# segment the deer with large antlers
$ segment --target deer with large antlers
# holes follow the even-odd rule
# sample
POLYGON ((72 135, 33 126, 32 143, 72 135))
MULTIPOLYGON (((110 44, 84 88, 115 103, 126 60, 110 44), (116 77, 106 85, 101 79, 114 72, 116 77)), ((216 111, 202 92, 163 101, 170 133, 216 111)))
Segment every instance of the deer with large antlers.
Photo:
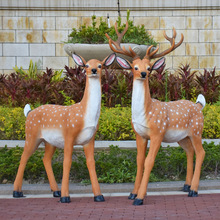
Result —
POLYGON ((201 168, 205 154, 202 144, 203 117, 202 110, 206 103, 203 95, 198 96, 196 103, 190 101, 184 100, 169 102, 161 102, 151 98, 150 94, 148 78, 152 70, 155 70, 161 67, 165 63, 165 58, 161 58, 162 57, 171 52, 181 45, 184 38, 182 33, 181 38, 177 44, 175 43, 176 31, 173 27, 173 35, 170 39, 164 31, 164 36, 171 44, 170 48, 158 54, 159 46, 153 52, 151 50, 153 46, 149 47, 144 58, 141 60, 130 47, 128 52, 124 47, 122 49, 120 45, 121 40, 128 28, 128 22, 123 32, 119 33, 117 29, 117 24, 115 24, 115 29, 118 37, 117 41, 113 41, 106 33, 106 36, 109 40, 109 46, 113 51, 133 58, 133 62, 131 63, 125 59, 117 56, 116 59, 117 63, 124 69, 132 70, 133 74, 132 108, 132 126, 136 135, 137 155, 137 171, 134 189, 128 198, 134 200, 133 205, 142 205, 147 189, 150 173, 154 165, 155 159, 162 141, 170 143, 174 142, 178 142, 181 147, 185 150, 187 157, 187 173, 183 191, 188 192, 188 197, 194 197, 198 196, 198 190, 201 168), (196 162, 194 174, 193 173, 193 163, 194 151, 196 155, 196 162), (145 156, 148 140, 150 140, 150 147, 146 159, 145 156), (160 58, 160 59, 153 63, 150 60, 156 58, 160 58))
POLYGON ((70 203, 69 188, 69 174, 72 162, 73 145, 83 145, 86 158, 86 161, 90 176, 94 197, 94 201, 99 202, 105 201, 101 193, 99 184, 97 178, 95 167, 94 152, 94 141, 96 132, 98 128, 98 122, 100 114, 101 100, 101 74, 103 67, 111 65, 114 62, 116 55, 113 53, 101 61, 94 59, 90 60, 87 62, 81 57, 75 54, 71 54, 76 64, 82 67, 85 67, 86 79, 86 85, 83 98, 79 103, 70 106, 48 105, 41 106, 31 111, 30 106, 27 104, 24 109, 25 116, 27 117, 26 122, 26 139, 24 148, 14 185, 13 196, 17 198, 19 197, 23 197, 22 186, 23 175, 26 164, 29 158, 34 152, 42 141, 45 142, 45 153, 43 161, 51 189, 54 197, 60 197, 60 203, 70 203), (56 182, 51 165, 52 157, 56 149, 56 147, 64 149, 63 174, 61 189, 60 191, 56 182))

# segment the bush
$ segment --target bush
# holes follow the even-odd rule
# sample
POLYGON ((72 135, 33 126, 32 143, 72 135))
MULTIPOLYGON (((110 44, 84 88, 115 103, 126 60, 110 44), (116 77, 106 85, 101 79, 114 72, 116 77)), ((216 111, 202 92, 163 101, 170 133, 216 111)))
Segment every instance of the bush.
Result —
MULTIPOLYGON (((135 136, 131 124, 131 107, 123 107, 118 105, 114 108, 109 108, 102 106, 101 111, 99 122, 99 128, 96 135, 96 140, 134 140, 135 136)), ((25 139, 25 117, 23 113, 23 108, 18 108, 0 107, 0 139, 11 140, 21 140, 25 139)), ((204 117, 204 121, 203 138, 220 138, 220 105, 208 105, 203 110, 204 117)))
MULTIPOLYGON (((116 146, 110 146, 109 149, 95 152, 96 168, 98 178, 100 183, 113 183, 134 182, 136 174, 136 150, 130 150, 120 149, 116 146)), ((186 155, 182 148, 179 147, 175 148, 167 147, 169 148, 161 148, 158 153, 155 162, 155 164, 150 177, 150 181, 184 180, 186 175, 186 155)), ((23 149, 18 147, 10 149, 6 147, 0 149, 0 182, 13 182, 15 178, 19 164, 20 159, 23 149)), ((48 182, 42 160, 45 150, 39 149, 31 156, 27 164, 24 175, 24 179, 32 183, 35 182, 48 182)), ((213 143, 208 144, 204 142, 203 146, 206 152, 205 159, 203 163, 202 170, 201 179, 206 177, 206 175, 211 174, 216 177, 219 173, 220 144, 216 145, 213 143)), ((89 175, 84 154, 81 150, 73 153, 73 160, 70 175, 71 182, 89 182, 89 175)), ((57 150, 54 155, 52 164, 55 177, 58 183, 61 183, 62 177, 63 150, 57 150)))
POLYGON ((25 139, 25 119, 26 121, 23 111, 23 109, 18 107, 19 108, 0 107, 0 139, 3 140, 20 140, 25 139))
POLYGON ((96 139, 99 140, 128 140, 135 139, 135 137, 131 124, 131 108, 129 107, 124 107, 118 106, 114 108, 108 108, 102 107, 101 112, 99 123, 99 128, 97 132, 96 139))
MULTIPOLYGON (((22 107, 27 103, 29 103, 35 106, 45 104, 56 104, 63 105, 69 103, 79 102, 82 98, 84 93, 86 78, 82 68, 70 68, 65 66, 65 75, 61 81, 59 72, 48 69, 43 74, 39 73, 33 74, 31 71, 31 76, 34 75, 34 78, 30 78, 30 72, 25 73, 23 70, 7 75, 0 74, 0 104, 5 106, 22 107)), ((175 74, 170 74, 169 70, 165 69, 165 66, 156 71, 152 72, 149 78, 150 92, 152 97, 162 101, 173 101, 181 99, 186 99, 195 101, 199 93, 204 94, 207 102, 212 104, 218 102, 220 95, 220 75, 217 75, 214 69, 210 71, 204 70, 204 74, 192 72, 188 64, 185 66, 181 65, 175 74)), ((133 76, 132 72, 120 70, 118 71, 106 68, 103 70, 102 81, 102 101, 106 107, 113 107, 119 104, 122 106, 130 106, 131 102, 132 87, 133 81, 133 76)))
MULTIPOLYGON (((96 16, 92 16, 92 26, 90 26, 82 25, 78 30, 74 28, 73 28, 71 33, 69 35, 69 39, 67 43, 77 43, 100 44, 107 43, 108 45, 108 40, 106 36, 105 37, 105 33, 109 34, 113 40, 117 40, 117 36, 115 31, 114 26, 108 27, 108 25, 107 21, 103 21, 103 20, 102 16, 99 21, 99 25, 97 25, 96 16)), ((144 25, 138 26, 134 26, 133 21, 129 20, 130 13, 131 12, 127 11, 127 19, 129 26, 127 31, 126 34, 122 40, 122 43, 130 43, 141 44, 152 45, 156 46, 157 44, 145 29, 144 25)), ((119 32, 120 32, 125 29, 125 24, 121 25, 121 19, 122 18, 118 17, 117 24, 119 32)))
POLYGON ((206 138, 220 138, 220 106, 218 105, 213 105, 207 104, 204 109, 203 112, 204 116, 204 120, 203 137, 206 138))

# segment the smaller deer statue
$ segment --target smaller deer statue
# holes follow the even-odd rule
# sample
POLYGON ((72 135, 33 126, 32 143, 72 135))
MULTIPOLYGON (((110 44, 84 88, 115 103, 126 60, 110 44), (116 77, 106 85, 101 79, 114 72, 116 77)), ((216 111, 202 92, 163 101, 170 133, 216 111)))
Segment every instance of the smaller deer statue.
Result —
POLYGON ((94 201, 99 202, 105 201, 103 195, 101 194, 100 187, 98 182, 95 168, 94 151, 94 141, 96 132, 98 128, 98 122, 100 114, 101 102, 101 74, 104 66, 109 66, 114 62, 116 55, 113 53, 101 61, 94 59, 90 60, 87 62, 81 57, 75 54, 71 54, 76 64, 86 69, 86 85, 83 98, 80 102, 70 106, 48 105, 43 105, 31 111, 30 105, 27 104, 24 109, 24 113, 27 118, 26 121, 26 139, 23 153, 21 157, 20 163, 14 185, 13 197, 23 197, 22 186, 23 175, 26 164, 29 158, 34 152, 42 141, 45 142, 45 153, 43 161, 51 189, 54 197, 60 197, 60 203, 70 203, 69 188, 69 176, 72 160, 73 145, 83 145, 86 158, 86 161, 90 176, 94 197, 94 201), (63 174, 61 192, 58 188, 51 165, 52 157, 56 149, 57 148, 64 148, 63 174))
POLYGON ((201 168, 205 154, 202 144, 203 117, 202 110, 206 103, 203 95, 199 95, 197 99, 196 104, 190 101, 184 100, 169 102, 161 102, 151 98, 150 93, 148 78, 152 70, 155 70, 161 67, 165 63, 165 58, 161 58, 152 64, 151 59, 162 57, 174 50, 182 44, 184 38, 182 34, 179 42, 175 45, 176 32, 173 28, 173 35, 171 39, 164 33, 164 37, 170 42, 171 47, 161 53, 157 54, 159 47, 152 51, 151 50, 153 46, 149 47, 144 58, 141 60, 133 50, 130 47, 128 52, 124 47, 122 49, 120 45, 121 40, 128 28, 128 22, 123 32, 119 33, 117 29, 117 24, 115 24, 115 28, 118 38, 115 42, 106 33, 106 36, 109 40, 109 46, 113 51, 134 58, 132 63, 122 57, 116 57, 116 61, 122 68, 132 70, 133 74, 132 108, 132 126, 136 135, 137 155, 137 173, 134 188, 128 199, 134 200, 133 205, 142 205, 144 197, 145 197, 151 171, 154 165, 155 159, 162 141, 170 143, 174 142, 178 142, 181 147, 185 150, 187 157, 187 171, 186 180, 183 189, 184 191, 189 192, 188 197, 194 197, 198 196, 198 190, 201 168), (148 140, 150 140, 150 149, 145 160, 145 156, 148 140), (196 161, 194 175, 193 172, 193 163, 194 151, 196 155, 196 161))

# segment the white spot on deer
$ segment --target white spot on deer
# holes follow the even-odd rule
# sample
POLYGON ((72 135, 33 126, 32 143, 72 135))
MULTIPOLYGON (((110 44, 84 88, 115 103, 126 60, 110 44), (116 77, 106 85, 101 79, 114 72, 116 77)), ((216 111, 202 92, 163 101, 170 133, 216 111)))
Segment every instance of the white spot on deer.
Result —
POLYGON ((74 127, 74 124, 72 124, 72 127, 74 127))

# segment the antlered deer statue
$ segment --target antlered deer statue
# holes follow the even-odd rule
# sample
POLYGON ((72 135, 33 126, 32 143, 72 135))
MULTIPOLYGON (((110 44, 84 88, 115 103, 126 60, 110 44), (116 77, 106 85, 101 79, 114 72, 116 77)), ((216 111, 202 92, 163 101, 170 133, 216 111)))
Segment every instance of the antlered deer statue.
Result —
POLYGON ((30 106, 26 105, 24 109, 25 116, 27 116, 26 123, 26 139, 24 149, 15 181, 13 195, 15 197, 23 197, 22 186, 22 181, 25 167, 29 158, 43 140, 45 143, 45 153, 43 161, 48 177, 51 189, 54 197, 61 197, 59 202, 66 203, 70 203, 69 190, 69 176, 72 160, 73 145, 83 145, 86 158, 87 165, 89 172, 94 196, 94 201, 99 202, 105 201, 101 193, 95 169, 94 152, 94 141, 96 132, 98 128, 98 122, 100 114, 101 100, 101 73, 104 66, 109 66, 114 62, 116 55, 113 53, 102 61, 94 59, 90 60, 87 62, 81 57, 75 54, 71 54, 76 64, 85 68, 86 72, 86 85, 83 98, 79 103, 70 106, 48 105, 43 105, 31 111, 30 106), (57 147, 60 148, 64 148, 63 173, 61 192, 59 191, 53 172, 51 164, 52 157, 57 147))
POLYGON ((158 54, 159 47, 151 52, 152 45, 149 47, 144 58, 141 60, 130 47, 128 52, 124 47, 122 49, 120 45, 121 40, 128 28, 128 22, 123 32, 119 33, 117 29, 117 24, 115 24, 115 29, 118 36, 117 41, 113 41, 106 33, 106 36, 109 40, 110 47, 113 51, 133 58, 133 62, 131 63, 125 59, 117 56, 116 58, 117 62, 122 68, 132 70, 133 74, 132 108, 132 126, 136 135, 137 155, 137 173, 134 188, 128 199, 134 200, 133 205, 142 205, 147 189, 150 173, 154 165, 155 159, 162 141, 170 143, 174 142, 178 142, 181 147, 185 150, 187 157, 187 172, 186 179, 183 190, 190 193, 187 196, 194 197, 198 196, 198 188, 201 169, 205 154, 202 144, 203 117, 202 110, 206 103, 203 95, 198 96, 196 103, 185 100, 170 102, 161 102, 151 98, 150 94, 148 78, 152 70, 155 70, 161 67, 165 63, 165 58, 161 58, 152 64, 151 59, 162 57, 174 50, 182 44, 184 36, 181 33, 181 40, 175 45, 176 32, 173 28, 173 35, 170 39, 164 32, 164 36, 171 44, 170 48, 158 54), (145 156, 148 140, 150 140, 150 149, 145 160, 145 156), (193 163, 194 151, 196 155, 196 162, 194 174, 193 173, 193 163))

